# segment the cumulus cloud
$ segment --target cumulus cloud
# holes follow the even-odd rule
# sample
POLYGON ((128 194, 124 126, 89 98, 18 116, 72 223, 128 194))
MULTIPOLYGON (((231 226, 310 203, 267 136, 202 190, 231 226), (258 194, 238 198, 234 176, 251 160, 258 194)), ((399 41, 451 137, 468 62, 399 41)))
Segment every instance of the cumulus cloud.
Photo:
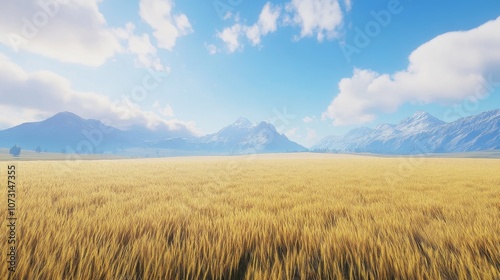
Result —
POLYGON ((228 52, 232 53, 242 48, 242 46, 240 42, 240 38, 245 27, 240 24, 236 24, 232 26, 227 28, 226 28, 221 32, 217 32, 217 37, 222 40, 225 44, 227 48, 228 52))
POLYGON ((162 64, 160 59, 157 53, 156 47, 151 43, 149 35, 145 33, 141 35, 136 35, 134 32, 136 26, 132 23, 127 23, 125 28, 120 28, 115 30, 116 36, 126 42, 126 45, 122 51, 124 53, 128 53, 136 55, 135 63, 137 67, 151 68, 157 71, 169 71, 170 69, 162 64))
POLYGON ((205 44, 205 46, 210 55, 214 55, 219 51, 217 47, 213 44, 205 44))
POLYGON ((26 108, 12 107, 0 104, 0 109, 2 113, 0 116, 0 130, 12 127, 21 123, 32 122, 38 121, 45 118, 51 116, 37 110, 26 108))
POLYGON ((267 2, 262 10, 258 22, 251 26, 246 28, 246 36, 251 42, 253 46, 259 45, 261 41, 261 37, 273 32, 277 31, 277 21, 280 15, 281 9, 278 7, 273 7, 271 3, 267 2))
POLYGON ((489 77, 500 70, 500 17, 476 28, 466 31, 449 32, 436 37, 414 50, 409 57, 409 63, 407 69, 390 74, 384 74, 365 69, 355 69, 352 77, 342 79, 339 83, 339 92, 323 115, 323 119, 331 119, 335 125, 345 125, 365 123, 374 120, 379 112, 389 113, 396 111, 401 105, 408 103, 427 104, 437 102, 444 104, 452 104, 468 98, 472 98, 480 91, 487 87, 489 77))
POLYGON ((343 21, 343 13, 337 0, 293 0, 286 5, 286 10, 290 15, 285 22, 294 25, 300 26, 301 30, 300 35, 295 39, 300 39, 305 37, 316 36, 318 41, 323 41, 326 35, 327 40, 337 37, 338 30, 341 26, 343 21))
POLYGON ((154 108, 162 115, 170 118, 175 116, 172 106, 169 104, 168 104, 165 106, 161 106, 159 101, 155 101, 155 102, 153 105, 154 108))
POLYGON ((112 29, 108 27, 105 19, 98 9, 98 3, 102 0, 90 0, 86 1, 74 0, 57 1, 53 0, 26 0, 24 1, 4 1, 0 10, 0 43, 8 46, 17 51, 21 50, 49 57, 64 62, 81 64, 91 66, 99 66, 115 55, 121 48, 120 42, 113 33, 112 29))
POLYGON ((277 30, 277 23, 282 9, 278 6, 274 6, 269 2, 264 5, 258 20, 255 24, 248 26, 249 25, 240 24, 238 19, 234 25, 226 28, 221 32, 217 32, 217 37, 223 41, 229 53, 232 53, 243 48, 243 44, 241 41, 242 37, 246 37, 254 47, 260 45, 262 37, 274 32, 277 30))
MULTIPOLYGON (((110 28, 97 5, 103 0, 90 0, 86 1, 76 0, 27 0, 25 1, 6 1, 0 10, 0 43, 8 46, 17 51, 25 51, 41 55, 67 63, 74 63, 94 67, 100 66, 117 54, 136 54, 136 66, 154 69, 160 71, 167 71, 167 67, 163 66, 157 54, 157 50, 151 41, 148 34, 134 35, 135 25, 129 22, 124 28, 110 28)), ((191 26, 186 16, 182 14, 171 16, 171 9, 173 5, 171 1, 142 0, 141 5, 141 17, 156 30, 154 34, 160 47, 171 50, 175 44, 176 38, 192 32, 191 26)))
MULTIPOLYGON (((235 16, 235 23, 231 26, 227 27, 221 32, 217 32, 216 36, 223 41, 229 53, 243 49, 242 37, 246 37, 252 46, 260 46, 262 37, 277 31, 279 22, 283 26, 300 27, 301 33, 293 38, 299 40, 305 37, 315 36, 318 41, 323 41, 325 38, 329 40, 336 38, 338 31, 341 27, 343 22, 343 14, 339 4, 338 0, 293 0, 283 6, 270 4, 272 3, 267 2, 262 9, 257 22, 251 25, 246 25, 239 22, 239 17, 235 16)), ((346 12, 350 10, 351 4, 350 0, 345 0, 344 4, 346 12)))
POLYGON ((185 14, 172 14, 172 9, 174 6, 173 0, 141 0, 139 13, 142 19, 154 29, 154 35, 160 48, 166 49, 171 51, 174 47, 178 38, 189 34, 193 32, 191 24, 188 18, 185 14))
POLYGON ((133 95, 117 100, 113 100, 102 94, 91 92, 81 92, 73 89, 70 82, 66 79, 52 72, 46 71, 27 72, 2 54, 0 54, 0 97, 2 101, 1 108, 7 108, 11 111, 21 112, 11 115, 11 121, 1 119, 3 126, 12 125, 15 117, 19 117, 18 121, 32 120, 39 120, 62 111, 71 111, 85 118, 93 118, 103 120, 108 124, 123 129, 139 126, 155 130, 163 130, 173 136, 183 137, 201 134, 194 123, 175 120, 165 120, 160 116, 150 111, 142 110, 138 103, 134 101, 133 95))

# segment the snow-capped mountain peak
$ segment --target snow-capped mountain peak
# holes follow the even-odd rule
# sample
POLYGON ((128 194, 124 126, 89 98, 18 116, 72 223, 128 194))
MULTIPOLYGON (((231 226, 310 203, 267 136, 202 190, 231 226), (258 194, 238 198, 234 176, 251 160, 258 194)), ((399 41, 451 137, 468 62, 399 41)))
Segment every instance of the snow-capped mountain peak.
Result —
POLYGON ((244 118, 239 118, 236 122, 228 126, 213 134, 202 137, 201 140, 206 149, 216 151, 230 151, 233 153, 244 153, 245 151, 264 152, 274 152, 297 151, 302 151, 307 149, 291 141, 284 136, 278 133, 273 125, 264 121, 254 125, 251 122, 244 118))
POLYGON ((399 126, 403 126, 405 125, 409 126, 424 125, 440 125, 445 123, 428 113, 423 111, 417 111, 410 117, 405 119, 399 123, 399 126))
POLYGON ((255 125, 247 119, 243 117, 238 118, 231 126, 234 127, 246 128, 250 128, 255 125))
POLYGON ((344 136, 326 138, 311 148, 319 150, 333 150, 341 152, 365 152, 385 154, 407 154, 449 152, 461 152, 500 149, 500 109, 491 111, 472 116, 462 118, 450 123, 443 122, 427 112, 418 111, 410 117, 405 119, 396 125, 382 124, 372 130, 364 128, 353 129, 344 136))
POLYGON ((438 119, 430 114, 426 112, 420 111, 416 111, 411 117, 407 118, 402 121, 397 125, 396 129, 406 134, 416 134, 424 132, 438 126, 445 124, 446 123, 438 119))

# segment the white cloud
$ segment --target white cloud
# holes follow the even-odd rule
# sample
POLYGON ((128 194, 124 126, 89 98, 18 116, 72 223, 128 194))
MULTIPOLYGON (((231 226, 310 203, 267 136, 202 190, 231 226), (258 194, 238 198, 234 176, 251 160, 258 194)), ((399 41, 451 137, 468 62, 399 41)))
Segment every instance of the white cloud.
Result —
POLYGON ((377 113, 382 112, 388 113, 396 111, 403 103, 412 103, 427 104, 437 102, 445 104, 455 103, 475 95, 487 86, 489 76, 500 70, 500 17, 471 30, 446 33, 435 38, 417 48, 409 57, 409 64, 407 69, 391 74, 381 74, 370 70, 356 69, 352 77, 342 79, 339 83, 339 92, 322 117, 332 119, 335 125, 344 125, 364 123, 374 120, 377 113))
POLYGON ((139 13, 142 19, 154 29, 154 35, 157 41, 158 48, 163 48, 171 51, 174 47, 178 38, 189 34, 193 32, 193 30, 188 18, 185 14, 172 14, 172 9, 174 6, 173 0, 140 0, 140 9, 139 13))
POLYGON ((0 53, 0 98, 2 102, 0 107, 23 113, 11 115, 11 121, 5 121, 0 118, 4 126, 14 123, 14 117, 19 117, 18 122, 26 120, 38 120, 62 111, 71 111, 85 118, 92 118, 105 120, 107 124, 124 129, 134 126, 142 126, 155 130, 162 129, 174 136, 187 136, 201 134, 194 123, 175 120, 166 120, 151 111, 142 110, 137 102, 132 102, 133 98, 124 98, 120 100, 111 100, 106 96, 92 92, 81 92, 73 89, 70 82, 66 79, 52 72, 47 71, 27 72, 0 53))
MULTIPOLYGON (((260 46, 262 37, 277 31, 279 21, 285 26, 296 26, 301 28, 300 35, 295 36, 295 41, 305 37, 316 36, 318 41, 322 41, 326 38, 330 40, 336 38, 338 31, 341 27, 343 22, 343 15, 338 0, 293 0, 284 5, 286 11, 282 14, 282 6, 267 2, 262 9, 257 22, 252 25, 246 25, 239 22, 239 16, 234 16, 235 25, 225 28, 222 32, 217 32, 217 37, 225 43, 229 53, 243 49, 243 44, 241 41, 241 37, 245 36, 253 46, 260 46)), ((350 10, 351 0, 344 0, 346 12, 350 10)), ((228 14, 228 18, 233 18, 232 14, 228 14)))
POLYGON ((168 105, 162 107, 159 102, 160 101, 155 101, 155 103, 153 105, 154 108, 158 110, 159 113, 166 117, 168 117, 170 118, 175 116, 173 109, 170 104, 166 104, 168 105))
POLYGON ((98 9, 98 3, 102 0, 90 0, 86 1, 78 0, 53 1, 45 0, 24 0, 22 1, 3 1, 0 11, 0 43, 8 46, 17 51, 21 50, 49 57, 63 62, 80 64, 97 67, 101 65, 120 51, 121 46, 112 29, 108 27, 105 19, 98 9))
POLYGON ((242 25, 240 24, 236 24, 231 27, 226 28, 221 32, 217 32, 217 37, 223 41, 226 45, 227 46, 228 52, 232 53, 242 48, 242 46, 240 43, 240 37, 244 29, 242 25))
MULTIPOLYGON (((137 55, 136 62, 137 67, 151 68, 160 71, 168 71, 167 67, 163 66, 157 54, 156 47, 151 43, 149 34, 134 35, 135 24, 129 23, 123 28, 109 28, 105 19, 99 10, 98 3, 103 0, 90 0, 86 1, 78 0, 27 0, 22 2, 16 1, 7 1, 0 10, 0 42, 18 51, 20 50, 37 54, 68 63, 75 63, 95 67, 100 66, 117 54, 129 53, 137 55)), ((183 32, 190 28, 189 22, 182 14, 173 18, 176 27, 183 32)))
POLYGON ((175 115, 172 107, 170 106, 172 105, 168 105, 166 106, 162 109, 160 111, 161 114, 166 117, 174 117, 175 115))
POLYGON ((338 30, 341 26, 343 21, 343 15, 338 0, 293 0, 286 5, 286 10, 290 15, 285 21, 285 23, 290 23, 301 27, 301 34, 295 39, 298 39, 315 35, 318 41, 322 41, 326 37, 331 40, 337 36, 338 30))
POLYGON ((271 3, 266 3, 261 12, 258 22, 251 26, 246 28, 246 36, 251 42, 253 46, 259 45, 261 41, 261 37, 273 32, 277 31, 277 21, 280 15, 281 9, 278 7, 273 7, 271 3))
POLYGON ((304 118, 303 117, 303 122, 306 123, 312 123, 315 119, 315 117, 311 117, 307 116, 304 118))
POLYGON ((37 110, 26 108, 22 108, 12 107, 5 105, 0 104, 0 110, 3 114, 0 114, 0 130, 9 128, 21 124, 19 123, 33 122, 37 121, 41 119, 49 117, 51 115, 42 114, 37 110))
POLYGON ((126 49, 122 52, 134 54, 138 57, 135 59, 136 66, 140 67, 149 68, 153 69, 157 71, 169 71, 170 69, 162 64, 160 59, 158 56, 156 47, 152 44, 150 40, 149 35, 145 33, 141 35, 134 34, 135 26, 133 23, 127 23, 125 29, 116 29, 115 33, 117 37, 127 42, 126 49))
POLYGON ((276 31, 277 29, 277 22, 281 12, 281 8, 278 6, 274 6, 269 2, 264 5, 264 6, 256 23, 250 26, 239 23, 239 18, 237 18, 236 22, 233 26, 225 28, 222 32, 217 32, 217 37, 223 41, 226 46, 229 53, 232 53, 243 48, 243 43, 240 41, 244 34, 253 46, 260 45, 262 36, 265 36, 276 31))
POLYGON ((219 51, 217 47, 218 46, 216 46, 212 44, 205 44, 205 46, 210 55, 214 55, 215 54, 219 51))

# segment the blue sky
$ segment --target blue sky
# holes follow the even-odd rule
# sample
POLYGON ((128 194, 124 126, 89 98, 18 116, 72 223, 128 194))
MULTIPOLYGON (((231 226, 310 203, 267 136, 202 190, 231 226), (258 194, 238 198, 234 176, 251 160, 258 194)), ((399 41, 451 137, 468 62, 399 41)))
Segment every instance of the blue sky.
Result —
POLYGON ((355 127, 376 125, 382 122, 395 123, 421 109, 447 121, 500 107, 500 1, 482 1, 480 5, 469 1, 364 1, 308 0, 272 1, 226 0, 192 2, 173 0, 141 0, 137 1, 99 0, 80 1, 74 0, 28 0, 21 4, 11 0, 0 12, 0 107, 0 130, 27 121, 38 121, 61 111, 71 111, 87 118, 96 118, 123 129, 137 124, 156 129, 167 129, 172 137, 212 133, 243 116, 254 122, 269 121, 293 140, 308 147, 330 134, 342 134, 355 127))

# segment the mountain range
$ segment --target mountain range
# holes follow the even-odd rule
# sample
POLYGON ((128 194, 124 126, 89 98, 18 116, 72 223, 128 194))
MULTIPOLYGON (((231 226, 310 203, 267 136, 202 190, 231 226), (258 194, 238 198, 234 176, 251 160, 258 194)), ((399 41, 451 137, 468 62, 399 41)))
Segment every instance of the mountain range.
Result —
POLYGON ((258 153, 271 153, 306 151, 306 148, 290 140, 282 134, 278 133, 273 125, 263 121, 258 124, 253 124, 248 120, 243 118, 213 134, 201 137, 171 138, 158 132, 154 132, 138 128, 125 131, 104 124, 98 120, 84 119, 70 112, 63 112, 41 122, 25 123, 6 130, 0 131, 0 146, 5 148, 16 145, 29 150, 35 150, 38 146, 42 150, 50 152, 79 153, 115 153, 129 149, 142 148, 166 149, 176 154, 235 154, 258 153))
MULTIPOLYGON (((258 153, 274 153, 307 151, 306 148, 290 140, 284 135, 279 133, 272 124, 265 122, 254 124, 244 118, 240 118, 230 125, 214 133, 199 137, 172 138, 167 134, 142 128, 135 128, 128 130, 122 130, 103 124, 100 120, 84 119, 70 112, 61 112, 41 122, 25 123, 0 132, 0 147, 7 148, 16 145, 28 150, 34 150, 38 148, 42 151, 72 153, 125 153, 131 149, 160 149, 171 155, 224 155, 258 153)), ((420 111, 396 124, 380 124, 374 128, 363 127, 354 129, 341 136, 328 136, 315 145, 309 150, 323 152, 394 154, 450 153, 495 150, 500 150, 500 108, 473 116, 465 117, 449 123, 442 121, 428 113, 420 111)))
POLYGON ((473 116, 465 117, 449 123, 444 122, 426 112, 418 111, 412 116, 403 120, 398 124, 381 124, 374 128, 365 127, 354 129, 342 136, 330 136, 325 138, 311 148, 311 150, 324 151, 367 153, 384 154, 412 154, 469 152, 500 149, 500 108, 473 116))

